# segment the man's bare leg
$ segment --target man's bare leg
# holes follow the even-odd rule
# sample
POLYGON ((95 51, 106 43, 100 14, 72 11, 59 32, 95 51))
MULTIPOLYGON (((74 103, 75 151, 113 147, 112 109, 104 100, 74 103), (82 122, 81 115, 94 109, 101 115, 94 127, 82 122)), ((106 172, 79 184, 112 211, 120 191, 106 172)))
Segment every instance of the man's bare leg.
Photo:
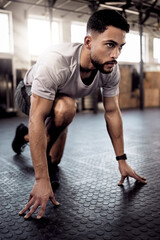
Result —
MULTIPOLYGON (((57 138, 53 144, 50 150, 48 155, 53 157, 51 157, 52 159, 52 163, 59 164, 63 155, 65 145, 67 134, 67 128, 58 136, 57 137, 57 138)), ((24 140, 27 142, 29 142, 29 134, 28 134, 24 136, 24 140)), ((48 143, 50 138, 51 137, 48 137, 48 143)))
POLYGON ((51 184, 53 190, 56 190, 59 185, 59 181, 58 172, 59 170, 57 166, 60 162, 62 157, 65 145, 67 133, 67 126, 70 124, 74 117, 76 112, 76 105, 74 100, 66 96, 61 96, 56 99, 54 104, 53 107, 53 114, 49 117, 47 118, 45 123, 46 125, 47 135, 48 139, 47 154, 48 166, 51 184))
MULTIPOLYGON (((76 113, 76 105, 75 100, 69 97, 62 95, 56 98, 53 105, 53 110, 50 116, 46 120, 45 125, 46 123, 46 132, 48 139, 48 146, 46 154, 51 159, 51 163, 58 164, 60 163, 63 153, 65 145, 67 133, 67 127, 72 121, 76 113)), ((26 144, 29 140, 28 128, 23 124, 21 124, 23 128, 25 128, 26 135, 21 136, 22 140, 21 139, 20 144, 22 143, 22 146, 26 144)), ((21 145, 20 146, 17 151, 16 141, 14 144, 15 146, 16 147, 12 146, 12 147, 15 152, 20 154, 22 150, 21 145)))
POLYGON ((71 99, 70 97, 64 96, 60 96, 56 98, 53 108, 53 116, 49 117, 46 122, 46 126, 48 135, 48 147, 47 154, 52 157, 51 158, 51 162, 57 164, 59 164, 61 160, 63 153, 65 145, 67 133, 67 127, 72 121, 76 113, 76 105, 75 100, 71 99))
POLYGON ((57 164, 57 166, 60 162, 63 155, 65 145, 67 134, 67 127, 61 134, 52 146, 52 147, 49 154, 51 156, 52 162, 53 163, 57 164))

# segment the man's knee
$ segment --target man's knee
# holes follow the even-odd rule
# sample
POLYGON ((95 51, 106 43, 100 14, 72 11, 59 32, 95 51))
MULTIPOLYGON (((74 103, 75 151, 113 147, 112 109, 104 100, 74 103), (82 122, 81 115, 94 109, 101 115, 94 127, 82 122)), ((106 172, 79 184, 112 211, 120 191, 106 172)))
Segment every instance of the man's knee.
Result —
POLYGON ((64 126, 65 127, 69 125, 72 121, 76 113, 76 108, 77 108, 75 100, 67 96, 60 96, 62 97, 58 97, 55 101, 54 108, 54 118, 55 126, 58 127, 64 126))

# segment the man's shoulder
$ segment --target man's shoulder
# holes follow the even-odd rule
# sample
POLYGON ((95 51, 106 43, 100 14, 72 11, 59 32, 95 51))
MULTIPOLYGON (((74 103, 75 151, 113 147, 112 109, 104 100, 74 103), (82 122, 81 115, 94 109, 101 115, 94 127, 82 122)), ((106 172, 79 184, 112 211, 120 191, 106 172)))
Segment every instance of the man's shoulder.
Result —
POLYGON ((81 49, 82 45, 81 43, 62 43, 64 44, 54 45, 53 45, 47 48, 46 51, 45 50, 43 54, 58 54, 63 56, 66 57, 72 56, 81 49))
POLYGON ((39 64, 45 65, 48 66, 52 65, 53 66, 54 64, 58 65, 58 64, 66 66, 74 65, 75 63, 79 61, 82 44, 78 43, 62 43, 64 44, 50 46, 41 54, 37 62, 39 64))

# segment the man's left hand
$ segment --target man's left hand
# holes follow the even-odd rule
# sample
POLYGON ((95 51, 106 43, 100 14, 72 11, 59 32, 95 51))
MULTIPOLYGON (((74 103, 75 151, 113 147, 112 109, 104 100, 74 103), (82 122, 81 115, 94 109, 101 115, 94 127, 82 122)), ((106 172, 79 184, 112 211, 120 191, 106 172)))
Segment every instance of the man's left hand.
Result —
POLYGON ((121 179, 119 183, 118 184, 119 186, 122 185, 125 179, 125 178, 130 177, 134 178, 142 183, 146 184, 147 182, 145 177, 142 177, 137 174, 128 164, 125 160, 119 160, 119 170, 121 174, 121 179))

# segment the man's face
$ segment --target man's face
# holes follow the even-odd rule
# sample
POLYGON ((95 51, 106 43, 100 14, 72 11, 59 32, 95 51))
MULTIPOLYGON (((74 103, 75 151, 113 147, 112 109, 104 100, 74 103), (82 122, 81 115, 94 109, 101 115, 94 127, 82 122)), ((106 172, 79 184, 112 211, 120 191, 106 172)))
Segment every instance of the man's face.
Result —
POLYGON ((113 70, 114 65, 117 63, 116 59, 117 59, 121 52, 122 48, 125 43, 126 32, 125 31, 118 28, 112 26, 108 26, 106 30, 102 33, 101 34, 97 33, 90 36, 92 36, 90 56, 91 62, 96 69, 103 73, 111 73, 113 70))

